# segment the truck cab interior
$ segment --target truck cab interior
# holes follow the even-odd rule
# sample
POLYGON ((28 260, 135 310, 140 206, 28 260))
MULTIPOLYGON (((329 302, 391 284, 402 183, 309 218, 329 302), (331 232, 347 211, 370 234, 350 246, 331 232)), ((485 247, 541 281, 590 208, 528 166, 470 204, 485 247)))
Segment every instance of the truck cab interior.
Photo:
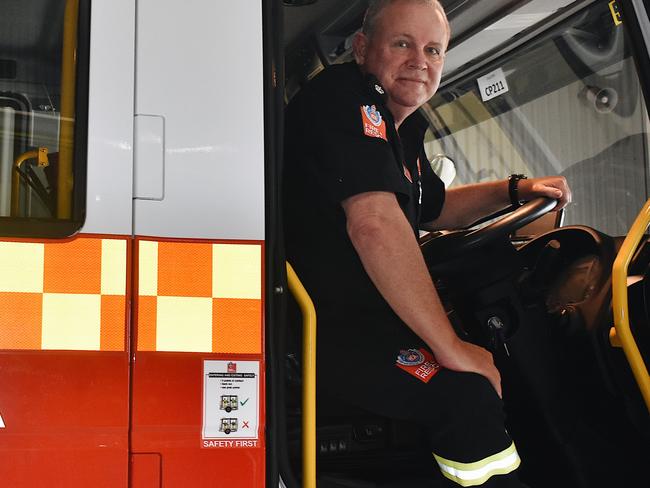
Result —
MULTIPOLYGON (((639 2, 442 0, 453 30, 439 91, 420 111, 430 125, 424 143, 431 165, 448 187, 503 178, 519 173, 535 176, 558 174, 566 177, 573 191, 573 202, 561 216, 553 211, 554 203, 540 198, 482 225, 421 235, 421 250, 456 332, 464 339, 490 349, 501 372, 509 430, 522 458, 520 476, 529 487, 562 486, 585 487, 647 485, 647 477, 640 468, 647 459, 650 430, 648 411, 613 326, 612 269, 630 228, 649 196, 650 124, 645 97, 650 83, 647 50, 639 38, 639 2), (494 77, 505 82, 505 90, 493 98, 480 89, 484 79, 494 77)), ((318 487, 438 486, 442 482, 416 426, 391 421, 318 396, 316 438, 318 487)), ((367 2, 342 0, 284 1, 284 28, 285 103, 309 80, 328 65, 351 60, 351 38, 360 27, 367 2)), ((280 456, 281 475, 287 487, 299 486, 302 466, 300 431, 302 427, 300 327, 286 324, 282 358, 285 380, 279 388, 285 408, 286 456, 280 456)), ((626 287, 631 331, 646 365, 650 360, 650 246, 642 228, 640 241, 628 259, 626 287)), ((288 300, 285 324, 300 323, 298 308, 288 300)))

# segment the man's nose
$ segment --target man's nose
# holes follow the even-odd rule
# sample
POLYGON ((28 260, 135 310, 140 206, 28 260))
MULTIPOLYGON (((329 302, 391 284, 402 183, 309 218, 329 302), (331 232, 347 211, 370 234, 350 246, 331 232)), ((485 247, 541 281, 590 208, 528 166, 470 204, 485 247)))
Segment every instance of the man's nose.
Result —
POLYGON ((424 52, 418 50, 414 50, 411 54, 408 64, 409 68, 420 70, 424 70, 428 67, 426 58, 424 52))

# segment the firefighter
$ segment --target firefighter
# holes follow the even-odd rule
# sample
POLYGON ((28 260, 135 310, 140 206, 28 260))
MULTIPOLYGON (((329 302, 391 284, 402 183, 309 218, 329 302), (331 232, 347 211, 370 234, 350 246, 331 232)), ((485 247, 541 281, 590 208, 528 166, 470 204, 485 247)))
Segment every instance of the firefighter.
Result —
POLYGON ((558 209, 570 202, 571 193, 563 177, 526 178, 518 174, 506 180, 464 186, 447 191, 428 163, 422 146, 426 123, 416 110, 431 98, 438 87, 451 30, 441 5, 435 0, 380 0, 371 4, 353 44, 355 62, 330 67, 317 76, 292 101, 287 109, 284 181, 285 228, 287 256, 313 298, 318 315, 318 385, 329 393, 380 415, 417 422, 426 429, 435 461, 451 486, 520 487, 516 474, 520 461, 514 444, 504 427, 500 377, 489 351, 459 339, 448 321, 417 244, 418 229, 425 224, 437 229, 465 226, 512 203, 540 196, 558 199, 558 209), (408 401, 395 403, 396 395, 408 401))

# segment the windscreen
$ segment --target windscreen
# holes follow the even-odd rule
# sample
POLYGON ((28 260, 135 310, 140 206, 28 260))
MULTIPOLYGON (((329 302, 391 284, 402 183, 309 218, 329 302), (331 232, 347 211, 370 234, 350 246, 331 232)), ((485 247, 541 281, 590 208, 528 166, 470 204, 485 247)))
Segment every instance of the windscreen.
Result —
POLYGON ((450 186, 503 178, 516 172, 536 176, 559 174, 567 178, 573 190, 573 202, 566 210, 565 225, 582 224, 591 226, 612 235, 625 234, 648 196, 648 116, 625 26, 605 2, 598 2, 578 12, 559 24, 549 26, 546 32, 487 66, 439 92, 424 109, 431 125, 426 142, 427 153, 436 170, 450 186))

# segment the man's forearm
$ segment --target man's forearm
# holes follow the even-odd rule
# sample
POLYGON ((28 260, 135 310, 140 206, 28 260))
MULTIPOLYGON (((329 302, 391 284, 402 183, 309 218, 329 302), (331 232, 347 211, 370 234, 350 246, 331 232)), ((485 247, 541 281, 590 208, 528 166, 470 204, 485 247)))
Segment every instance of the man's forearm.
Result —
POLYGON ((479 373, 489 380, 499 395, 501 394, 500 377, 490 353, 482 348, 460 340, 451 326, 434 286, 412 230, 397 202, 394 194, 382 192, 371 192, 350 197, 342 203, 348 220, 348 233, 367 273, 379 291, 399 317, 428 345, 442 366, 452 370, 479 373))
POLYGON ((466 185, 446 190, 444 209, 439 218, 432 222, 426 225, 434 229, 461 228, 467 226, 486 216, 494 213, 510 205, 507 180, 495 181, 466 185))
MULTIPOLYGON (((462 228, 470 225, 483 217, 490 215, 506 207, 512 203, 510 199, 508 180, 500 180, 492 182, 488 182, 466 185, 447 190, 443 209, 439 218, 432 222, 426 224, 426 228, 437 229, 462 228)), ((553 198, 558 200, 557 211, 571 202, 571 191, 565 178, 560 176, 548 176, 539 178, 523 179, 518 181, 518 193, 521 200, 530 200, 537 197, 553 198)))

